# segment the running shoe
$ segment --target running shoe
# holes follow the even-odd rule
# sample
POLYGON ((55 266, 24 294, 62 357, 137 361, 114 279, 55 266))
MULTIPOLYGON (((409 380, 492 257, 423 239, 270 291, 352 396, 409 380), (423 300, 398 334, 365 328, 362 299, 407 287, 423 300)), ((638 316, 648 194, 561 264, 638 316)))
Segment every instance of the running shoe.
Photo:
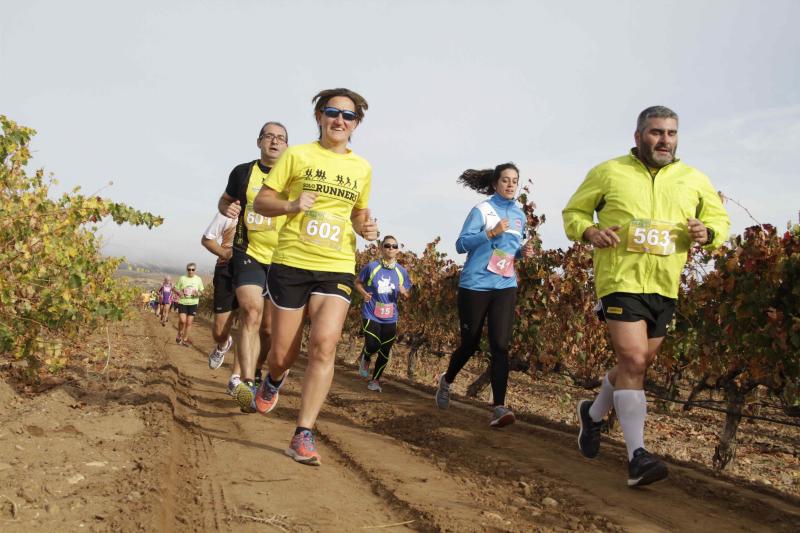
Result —
MULTIPOLYGON (((277 404, 279 396, 279 390, 280 386, 276 387, 270 384, 268 377, 264 379, 255 396, 255 407, 258 412, 262 414, 266 414, 273 410, 277 404)), ((286 378, 287 372, 282 380, 281 385, 286 378)))
POLYGON ((593 401, 589 400, 581 400, 577 406, 577 413, 580 426, 578 441, 579 448, 582 454, 588 458, 593 458, 597 456, 599 452, 602 422, 594 422, 589 413, 593 401))
POLYGON ((242 412, 247 413, 252 413, 256 411, 255 401, 256 391, 254 387, 245 382, 240 382, 234 391, 234 397, 242 412))
POLYGON ((316 450, 315 440, 312 432, 308 430, 304 430, 292 438, 290 447, 285 450, 286 455, 290 456, 296 461, 303 464, 315 466, 320 466, 321 462, 320 457, 316 450))
POLYGON ((438 386, 435 395, 435 400, 436 406, 440 409, 446 409, 449 407, 449 403, 450 389, 451 385, 446 382, 444 372, 439 377, 438 382, 438 386))
POLYGON ((359 360, 359 375, 363 378, 369 378, 369 373, 370 361, 367 360, 363 352, 359 360))
POLYGON ((629 474, 627 483, 629 487, 643 486, 665 479, 668 475, 668 470, 666 465, 643 448, 639 448, 634 451, 633 458, 629 463, 629 474))
POLYGON ((235 395, 235 390, 240 383, 241 383, 240 379, 236 378, 231 378, 228 383, 226 391, 228 395, 232 396, 233 398, 235 395))
POLYGON ((382 392, 382 389, 379 380, 370 380, 367 386, 367 388, 371 391, 382 392))
POLYGON ((490 427, 502 428, 515 422, 515 416, 511 410, 504 406, 500 405, 494 407, 490 422, 490 427))
POLYGON ((231 336, 229 336, 225 344, 221 349, 216 345, 209 355, 208 360, 208 364, 210 369, 217 369, 223 364, 225 355, 230 349, 233 344, 233 340, 231 336))
POLYGON ((181 344, 181 340, 180 336, 177 336, 175 340, 176 344, 181 344))

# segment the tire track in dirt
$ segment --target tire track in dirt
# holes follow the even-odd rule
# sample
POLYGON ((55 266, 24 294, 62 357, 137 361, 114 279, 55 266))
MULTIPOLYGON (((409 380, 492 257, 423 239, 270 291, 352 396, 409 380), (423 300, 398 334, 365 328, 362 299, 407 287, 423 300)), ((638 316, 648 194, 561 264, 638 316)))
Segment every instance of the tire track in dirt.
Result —
MULTIPOLYGON (((336 531, 402 524, 389 530, 455 531, 614 530, 657 531, 687 530, 742 531, 800 531, 800 511, 791 503, 738 486, 685 467, 670 465, 671 477, 664 483, 633 491, 625 486, 625 452, 617 446, 605 446, 598 460, 588 461, 577 452, 575 435, 522 422, 500 431, 488 429, 487 410, 457 400, 447 412, 435 410, 431 393, 405 384, 385 383, 383 393, 371 393, 352 370, 338 366, 331 393, 318 422, 318 442, 324 465, 319 469, 296 464, 282 453, 293 432, 304 365, 301 358, 284 388, 277 409, 267 416, 241 414, 230 397, 223 394, 229 366, 214 372, 208 369, 204 351, 166 344, 167 359, 178 368, 173 449, 181 464, 173 478, 176 520, 169 529, 260 530, 266 525, 293 531, 336 531)), ((193 333, 199 345, 212 346, 206 329, 200 322, 193 333)), ((172 331, 150 326, 153 334, 168 340, 172 331)))

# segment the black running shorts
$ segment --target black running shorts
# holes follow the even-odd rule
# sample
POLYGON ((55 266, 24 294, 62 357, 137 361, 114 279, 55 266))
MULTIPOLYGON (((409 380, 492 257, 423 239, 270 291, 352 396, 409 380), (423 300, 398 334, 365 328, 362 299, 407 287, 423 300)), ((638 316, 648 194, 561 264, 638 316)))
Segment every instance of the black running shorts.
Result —
POLYGON ((263 264, 245 253, 239 250, 234 249, 230 263, 232 267, 232 285, 234 289, 246 285, 255 285, 261 287, 263 296, 267 297, 267 276, 270 268, 270 264, 263 264))
POLYGON ((348 273, 325 272, 308 270, 277 264, 272 264, 268 277, 268 290, 270 298, 274 305, 281 309, 301 309, 306 305, 311 295, 320 295, 338 297, 344 300, 349 304, 354 286, 354 274, 348 273))
POLYGON ((213 280, 214 291, 213 300, 213 311, 218 314, 229 312, 238 308, 238 304, 233 286, 233 280, 231 270, 231 263, 226 263, 215 268, 213 280))
POLYGON ((601 297, 602 319, 635 322, 643 320, 647 323, 647 330, 648 338, 658 338, 666 336, 667 325, 671 322, 674 315, 677 300, 657 294, 638 294, 618 292, 601 297))
POLYGON ((183 304, 178 304, 178 310, 179 314, 185 314, 189 316, 196 316, 197 312, 198 304, 189 305, 183 304))

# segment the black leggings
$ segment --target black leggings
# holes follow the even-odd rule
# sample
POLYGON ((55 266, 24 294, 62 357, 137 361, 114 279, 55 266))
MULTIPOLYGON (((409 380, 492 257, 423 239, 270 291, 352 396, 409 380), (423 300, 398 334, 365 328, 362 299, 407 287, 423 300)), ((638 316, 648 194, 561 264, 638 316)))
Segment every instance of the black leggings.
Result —
POLYGON ((488 333, 491 356, 490 362, 491 382, 493 397, 493 406, 504 405, 509 371, 508 352, 513 326, 517 287, 485 291, 476 291, 460 287, 457 298, 459 314, 461 341, 459 346, 452 355, 445 376, 446 382, 451 383, 478 348, 485 320, 488 314, 488 333))
POLYGON ((373 380, 379 380, 389 361, 389 354, 392 346, 396 339, 396 333, 397 327, 396 323, 383 324, 369 319, 364 319, 362 332, 364 336, 364 343, 362 354, 366 361, 370 361, 371 356, 377 353, 376 361, 373 374, 373 380))

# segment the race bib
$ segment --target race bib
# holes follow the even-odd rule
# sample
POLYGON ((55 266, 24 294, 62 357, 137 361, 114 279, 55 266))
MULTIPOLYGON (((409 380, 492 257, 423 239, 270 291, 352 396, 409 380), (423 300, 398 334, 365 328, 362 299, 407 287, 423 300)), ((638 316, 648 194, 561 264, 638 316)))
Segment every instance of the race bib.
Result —
POLYGON ((394 303, 387 303, 377 302, 375 305, 375 316, 380 319, 390 319, 394 317, 395 308, 394 303))
POLYGON ((274 219, 271 217, 266 217, 253 211, 252 206, 248 205, 245 209, 244 220, 246 228, 250 231, 275 231, 275 226, 274 219))
POLYGON ((190 297, 195 294, 195 288, 193 287, 187 287, 183 289, 183 293, 185 297, 190 297))
POLYGON ((675 252, 676 247, 675 243, 678 233, 678 226, 674 223, 662 221, 646 219, 633 219, 629 225, 627 251, 665 256, 670 255, 675 252))
POLYGON ((303 242, 311 243, 318 246, 335 250, 340 250, 342 245, 342 241, 346 225, 346 220, 326 212, 309 210, 304 215, 301 226, 299 239, 303 242))
POLYGON ((487 268, 489 271, 504 277, 511 277, 515 276, 514 263, 515 260, 513 255, 505 253, 505 252, 499 249, 493 249, 487 268))

